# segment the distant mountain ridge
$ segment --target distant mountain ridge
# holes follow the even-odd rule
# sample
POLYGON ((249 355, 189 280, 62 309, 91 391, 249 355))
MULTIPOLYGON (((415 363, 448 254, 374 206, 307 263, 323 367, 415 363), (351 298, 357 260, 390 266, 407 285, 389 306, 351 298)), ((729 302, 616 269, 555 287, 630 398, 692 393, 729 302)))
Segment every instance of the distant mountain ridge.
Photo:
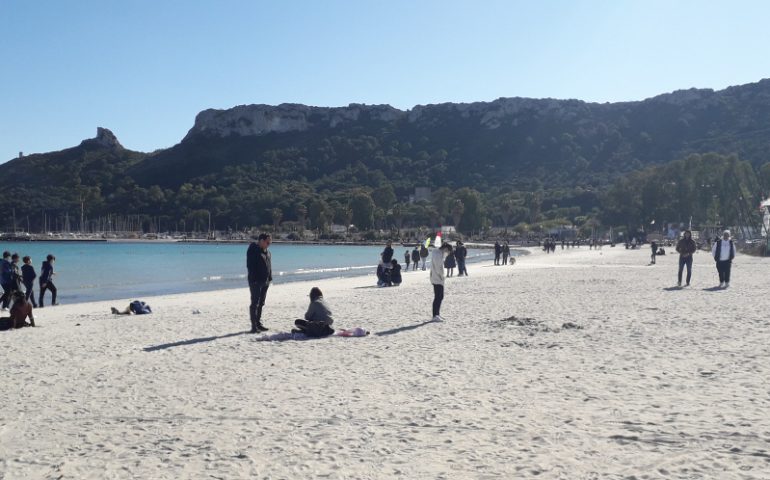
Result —
MULTIPOLYGON (((151 202, 129 200, 153 187, 161 190, 166 202, 186 185, 199 186, 222 204, 236 202, 247 188, 260 204, 279 203, 283 187, 297 181, 313 192, 331 197, 337 192, 354 188, 376 189, 386 183, 392 186, 397 199, 403 200, 418 186, 455 189, 469 187, 484 193, 504 188, 524 191, 578 187, 600 189, 625 174, 652 165, 664 164, 689 154, 711 152, 736 155, 757 167, 766 162, 770 144, 770 79, 717 91, 706 89, 681 90, 640 101, 598 104, 574 100, 502 98, 489 102, 420 105, 405 111, 386 105, 352 104, 346 107, 315 107, 297 104, 265 105, 243 105, 224 110, 209 109, 199 112, 191 129, 179 144, 149 154, 124 149, 110 130, 98 128, 97 138, 83 141, 78 147, 50 153, 31 155, 0 165, 0 172, 6 177, 23 179, 25 188, 36 190, 50 203, 66 204, 75 197, 74 191, 98 189, 100 211, 127 212, 130 208, 175 214, 183 207, 150 207, 151 202)), ((31 207, 7 201, 0 206, 16 208, 51 208, 45 205, 31 207)), ((243 216, 227 208, 220 208, 222 215, 243 216)))

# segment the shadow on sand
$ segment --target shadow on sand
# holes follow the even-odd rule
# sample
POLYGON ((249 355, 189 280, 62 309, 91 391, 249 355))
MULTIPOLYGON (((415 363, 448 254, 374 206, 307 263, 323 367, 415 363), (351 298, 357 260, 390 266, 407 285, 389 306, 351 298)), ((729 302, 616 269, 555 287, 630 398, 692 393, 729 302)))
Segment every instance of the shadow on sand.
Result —
POLYGON ((391 335, 399 333, 416 329, 429 324, 436 323, 440 323, 430 320, 425 322, 418 324, 400 327, 389 330, 373 333, 377 336, 382 336, 391 335))
POLYGON ((703 291, 712 292, 725 290, 723 288, 718 286, 713 286, 715 287, 711 287, 702 289, 703 291))
POLYGON ((246 334, 249 333, 246 331, 238 332, 216 336, 204 337, 186 340, 170 343, 145 347, 142 351, 148 352, 157 351, 179 346, 193 345, 194 344, 208 342, 220 339, 228 338, 246 334))
POLYGON ((671 286, 673 287, 667 287, 662 289, 665 291, 677 291, 685 289, 683 288, 685 287, 677 286, 671 286))

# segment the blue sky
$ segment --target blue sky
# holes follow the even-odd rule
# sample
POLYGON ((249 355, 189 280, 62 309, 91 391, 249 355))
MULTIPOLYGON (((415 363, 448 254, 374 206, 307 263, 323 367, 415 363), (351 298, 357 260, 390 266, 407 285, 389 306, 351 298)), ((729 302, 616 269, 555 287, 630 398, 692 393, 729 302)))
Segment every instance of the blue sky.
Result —
POLYGON ((0 0, 0 162, 19 155, 67 148, 95 135, 96 126, 111 128, 125 147, 146 152, 178 143, 192 125, 196 114, 205 108, 228 108, 239 104, 291 102, 322 106, 339 106, 351 103, 386 103, 405 109, 417 104, 480 101, 512 96, 570 98, 599 102, 642 99, 673 90, 694 87, 719 89, 770 77, 770 28, 770 2, 759 1, 619 0, 567 1, 345 0, 301 1, 179 0, 0 0))

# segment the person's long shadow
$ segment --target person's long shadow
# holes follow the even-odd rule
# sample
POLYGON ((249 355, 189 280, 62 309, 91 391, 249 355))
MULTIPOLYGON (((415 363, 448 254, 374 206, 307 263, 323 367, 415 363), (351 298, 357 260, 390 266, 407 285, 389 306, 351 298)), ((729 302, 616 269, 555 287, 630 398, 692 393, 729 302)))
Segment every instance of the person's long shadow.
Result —
POLYGON ((375 333, 376 336, 382 336, 391 335, 399 333, 416 329, 429 324, 438 323, 434 321, 430 320, 419 324, 411 325, 407 326, 399 327, 393 329, 375 333))
POLYGON ((674 286, 672 287, 667 287, 662 289, 665 291, 677 291, 685 289, 683 288, 685 287, 678 286, 674 286))
POLYGON ((223 335, 198 338, 169 343, 145 347, 142 351, 149 352, 162 350, 179 346, 193 345, 194 344, 207 342, 247 334, 247 331, 242 331, 223 335))
POLYGON ((723 290, 723 288, 718 286, 713 286, 715 287, 704 288, 701 290, 710 292, 721 291, 723 290))

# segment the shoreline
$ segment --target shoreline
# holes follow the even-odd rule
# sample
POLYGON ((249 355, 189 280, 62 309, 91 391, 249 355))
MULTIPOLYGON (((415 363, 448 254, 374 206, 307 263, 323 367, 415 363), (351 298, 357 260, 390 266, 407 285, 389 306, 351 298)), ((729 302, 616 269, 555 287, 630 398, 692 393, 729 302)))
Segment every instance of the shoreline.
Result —
MULTIPOLYGON (((66 290, 59 286, 59 300, 62 305, 79 305, 88 303, 124 301, 129 298, 132 300, 166 296, 171 295, 202 295, 219 292, 244 289, 248 289, 245 269, 243 274, 237 278, 213 279, 192 283, 185 283, 186 289, 177 291, 167 291, 156 294, 147 294, 139 293, 131 297, 113 296, 109 298, 86 298, 82 300, 65 299, 67 295, 78 295, 80 290, 66 290), (233 285, 239 281, 239 285, 233 285)), ((325 269, 319 272, 312 269, 301 272, 274 272, 273 286, 284 285, 289 285, 306 282, 318 282, 360 278, 371 278, 374 285, 377 265, 368 265, 366 266, 340 267, 325 269), (313 276, 316 278, 306 278, 306 276, 313 276)), ((471 261, 466 264, 471 268, 492 261, 492 257, 471 257, 471 261)), ((520 258, 531 254, 530 249, 517 248, 511 251, 520 253, 512 257, 520 258)), ((402 276, 407 278, 423 270, 402 271, 402 276)), ((425 271, 429 272, 429 268, 425 271)))

